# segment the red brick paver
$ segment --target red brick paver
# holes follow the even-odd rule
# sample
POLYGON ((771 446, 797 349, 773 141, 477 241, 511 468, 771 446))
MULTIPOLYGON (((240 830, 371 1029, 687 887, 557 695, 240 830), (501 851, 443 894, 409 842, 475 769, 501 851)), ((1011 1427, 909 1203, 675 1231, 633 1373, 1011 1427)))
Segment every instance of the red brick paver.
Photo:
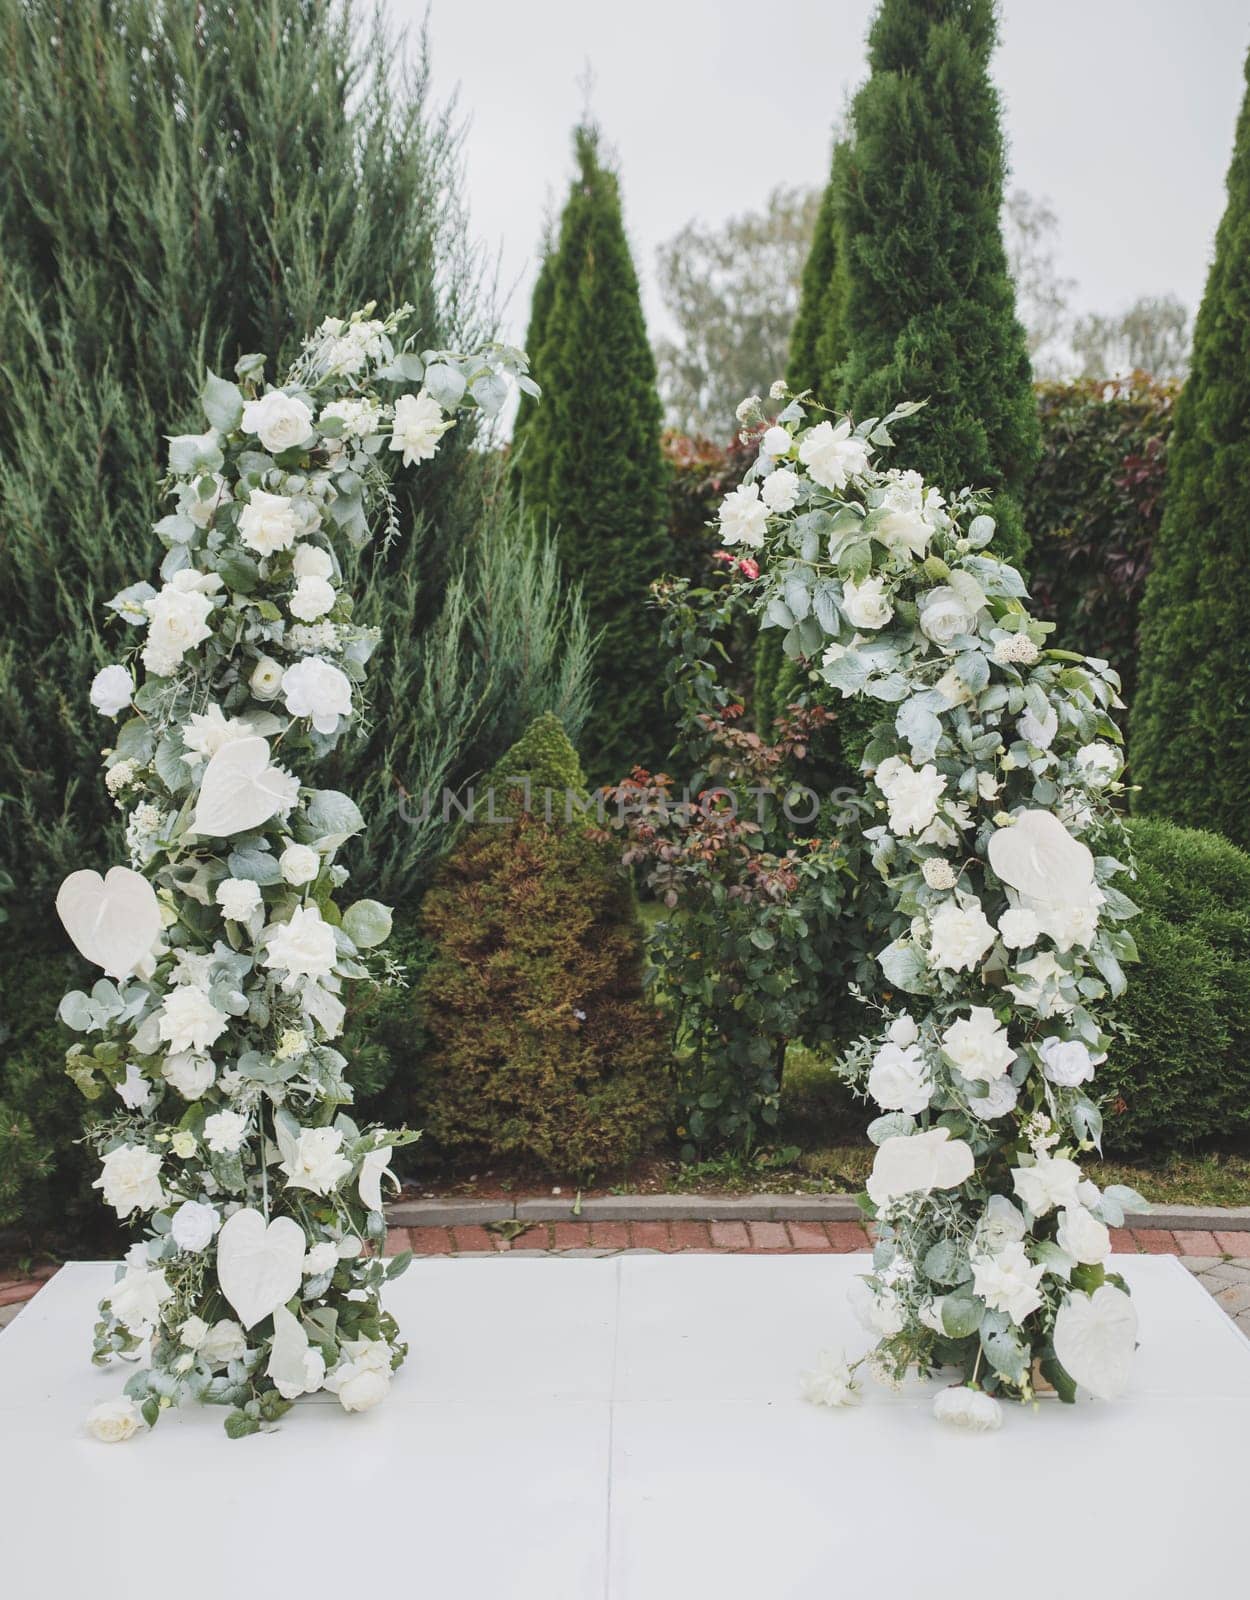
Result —
POLYGON ((741 1222, 732 1221, 728 1222, 711 1222, 710 1227, 710 1241, 713 1248, 732 1251, 746 1249, 750 1241, 746 1225, 741 1222))
POLYGON ((451 1233, 455 1250, 460 1253, 472 1253, 495 1252, 499 1244, 503 1242, 485 1228, 477 1225, 468 1225, 452 1228, 451 1233))
POLYGON ((384 1256, 393 1256, 398 1255, 411 1248, 410 1233, 407 1228, 392 1228, 388 1230, 383 1251, 384 1256))
POLYGON ((1224 1231, 1219 1231, 1214 1234, 1214 1238, 1222 1253, 1234 1256, 1242 1257, 1250 1255, 1250 1232, 1224 1231))
POLYGON ((707 1250, 711 1244, 708 1224, 700 1222, 673 1222, 671 1226, 672 1247, 676 1250, 692 1249, 707 1250))
POLYGON ((792 1248, 798 1252, 829 1252, 833 1248, 824 1226, 819 1223, 807 1223, 791 1222, 788 1227, 792 1248))
POLYGON ((1177 1254, 1181 1253, 1173 1232, 1163 1229, 1137 1229, 1132 1231, 1133 1240, 1140 1252, 1156 1254, 1177 1254))
POLYGON ((674 1248, 670 1238, 668 1224, 662 1221, 645 1221, 628 1223, 630 1243, 633 1248, 658 1250, 668 1252, 674 1248))
POLYGON ((759 1251, 787 1250, 790 1243, 784 1223, 764 1221, 747 1224, 752 1250, 759 1251))
POLYGON ((592 1246, 596 1248, 623 1249, 628 1248, 630 1243, 629 1226, 626 1222, 593 1222, 590 1226, 590 1241, 592 1246))
MULTIPOLYGON (((1222 1254, 1216 1235, 1206 1231, 1176 1230, 1174 1235, 1181 1254, 1188 1256, 1206 1256, 1217 1257, 1222 1254)), ((1250 1248, 1250 1235, 1248 1235, 1244 1248, 1250 1248)))
POLYGON ((554 1246, 556 1250, 589 1248, 591 1246, 590 1227, 588 1223, 558 1223, 553 1224, 554 1246))

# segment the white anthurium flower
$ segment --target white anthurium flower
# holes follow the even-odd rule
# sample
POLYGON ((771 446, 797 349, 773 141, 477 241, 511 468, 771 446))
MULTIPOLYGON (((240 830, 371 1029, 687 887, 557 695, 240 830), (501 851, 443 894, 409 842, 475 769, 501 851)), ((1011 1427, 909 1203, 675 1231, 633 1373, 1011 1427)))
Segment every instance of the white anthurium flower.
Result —
POLYGON ((275 455, 310 443, 314 435, 313 415, 306 402, 297 396, 290 396, 279 390, 271 390, 259 399, 246 403, 243 408, 242 427, 246 432, 256 435, 266 450, 275 455))
POLYGON ((135 687, 133 677, 128 669, 120 665, 109 665, 96 674, 91 683, 89 697, 91 706, 104 716, 115 717, 131 704, 135 687))
POLYGON ((958 1019, 945 1030, 942 1036, 943 1052, 967 1080, 989 1083, 1004 1076, 1016 1055, 1009 1042, 1006 1028, 999 1022, 990 1007, 971 1006, 968 1017, 958 1019))
POLYGON ((1137 1315, 1129 1296, 1113 1285, 1104 1283, 1090 1294, 1072 1292, 1057 1312, 1053 1334, 1054 1350, 1059 1363, 1077 1385, 1097 1399, 1115 1400, 1127 1390, 1137 1334, 1137 1315))
POLYGON ((718 509, 721 541, 727 546, 741 545, 756 549, 763 548, 767 529, 768 506, 762 498, 760 485, 755 482, 743 484, 724 497, 718 509))
POLYGON ((948 1128, 940 1127, 912 1135, 889 1138, 877 1148, 873 1169, 866 1186, 872 1202, 880 1208, 905 1195, 959 1187, 971 1176, 975 1164, 971 1149, 964 1141, 951 1138, 948 1128))
POLYGON ((935 1396, 933 1410, 935 1418, 946 1425, 976 1432, 998 1431, 1002 1422, 1002 1410, 998 1401, 981 1391, 962 1386, 944 1388, 935 1396))
POLYGON ((888 1041, 876 1051, 867 1083, 868 1092, 883 1110, 903 1112, 914 1115, 926 1109, 931 1101, 934 1086, 919 1045, 911 1044, 903 1047, 888 1041))
POLYGON ((841 1350, 827 1349, 820 1352, 814 1367, 800 1374, 800 1387, 803 1398, 810 1403, 834 1408, 857 1404, 861 1396, 853 1373, 841 1350))
POLYGON ((401 452, 403 465, 410 466, 433 458, 445 433, 455 425, 455 419, 446 417, 441 406, 427 391, 423 390, 417 395, 405 394, 396 401, 393 417, 393 432, 389 447, 391 451, 401 452))
POLYGON ((273 1312, 274 1336, 266 1372, 284 1399, 293 1400, 304 1394, 316 1392, 323 1386, 326 1373, 325 1361, 319 1350, 313 1348, 301 1323, 285 1306, 280 1306, 273 1312))
POLYGON ((1021 1323, 1044 1302, 1039 1286, 1045 1273, 1044 1265, 1031 1263, 1021 1242, 1006 1244, 997 1254, 971 1257, 975 1293, 992 1309, 1002 1311, 1015 1323, 1021 1323))
POLYGON ((851 421, 844 417, 836 425, 826 420, 807 431, 799 445, 799 459, 815 482, 834 492, 842 491, 852 478, 861 477, 869 471, 871 451, 865 440, 853 437, 851 421))
POLYGON ((1024 1165, 1014 1168, 1011 1174, 1015 1192, 1034 1217, 1045 1216, 1053 1207, 1074 1208, 1079 1204, 1078 1187, 1081 1181, 1081 1172, 1076 1163, 1067 1158, 1038 1155, 1032 1165, 1024 1165))
POLYGON ((1063 1209, 1059 1212, 1056 1239, 1059 1247, 1078 1262, 1091 1265, 1102 1264, 1111 1253, 1110 1233, 1107 1226, 1081 1204, 1063 1209))
POLYGON ((383 1208, 381 1184, 384 1177, 389 1177, 398 1189, 398 1181, 388 1168, 392 1153, 392 1146, 386 1145, 367 1153, 363 1160, 358 1180, 358 1193, 371 1212, 381 1212, 383 1208))

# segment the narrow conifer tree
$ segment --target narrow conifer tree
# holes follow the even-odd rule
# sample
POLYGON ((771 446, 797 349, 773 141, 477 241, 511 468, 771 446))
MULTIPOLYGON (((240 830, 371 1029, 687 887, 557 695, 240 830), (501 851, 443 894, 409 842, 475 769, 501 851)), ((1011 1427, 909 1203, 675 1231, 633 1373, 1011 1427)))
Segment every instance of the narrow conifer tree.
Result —
POLYGON ((1188 826, 1214 828, 1241 845, 1250 845, 1250 641, 1246 618, 1250 602, 1250 62, 1247 58, 1247 83, 1226 183, 1227 201, 1195 330, 1191 374, 1179 401, 1169 454, 1165 514, 1143 603, 1139 675, 1130 742, 1131 773, 1140 785, 1138 808, 1188 826))
POLYGON ((845 250, 839 239, 837 187, 849 150, 841 141, 834 148, 830 176, 823 194, 811 248, 802 276, 800 304, 791 335, 787 379, 794 392, 811 391, 826 404, 834 404, 840 386, 839 370, 845 355, 844 311, 847 288, 845 250))
POLYGON ((556 533, 566 574, 581 585, 592 628, 599 632, 595 708, 583 739, 583 758, 593 782, 617 780, 636 763, 651 765, 668 746, 663 731, 658 620, 648 604, 649 585, 663 570, 668 549, 664 493, 665 469, 660 447, 662 420, 654 360, 646 334, 638 284, 624 229, 617 175, 603 158, 598 129, 582 124, 574 135, 577 170, 561 220, 556 248, 537 289, 551 300, 545 310, 536 292, 535 318, 542 331, 532 362, 545 398, 525 422, 520 466, 528 506, 538 515, 547 514, 556 533))

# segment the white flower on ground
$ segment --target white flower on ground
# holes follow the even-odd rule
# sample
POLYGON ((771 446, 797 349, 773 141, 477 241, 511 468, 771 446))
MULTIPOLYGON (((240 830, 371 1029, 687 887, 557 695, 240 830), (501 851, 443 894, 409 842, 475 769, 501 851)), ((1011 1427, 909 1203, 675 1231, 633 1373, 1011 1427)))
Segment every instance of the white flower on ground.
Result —
POLYGON ((204 576, 185 570, 175 574, 173 579, 147 601, 144 607, 149 619, 147 641, 141 653, 144 666, 156 676, 171 676, 177 671, 186 653, 211 636, 207 620, 213 610, 210 587, 198 587, 195 580, 204 576))
POLYGON ((942 857, 928 857, 922 863, 922 875, 928 887, 936 891, 946 891, 954 888, 959 880, 953 867, 942 857))
POLYGON ((1094 1397, 1112 1401, 1126 1390, 1136 1343, 1137 1315, 1129 1297, 1114 1285, 1102 1284, 1092 1294, 1072 1293, 1060 1308, 1055 1321, 1053 1340, 1057 1360, 1071 1378, 1094 1397))
POLYGON ((188 1101, 199 1099, 215 1082, 216 1068, 210 1057, 188 1050, 169 1054, 162 1064, 161 1071, 163 1079, 188 1101))
POLYGON ((868 1092, 883 1110, 903 1112, 914 1115, 926 1109, 932 1098, 933 1086, 929 1071, 919 1046, 914 1044, 902 1047, 887 1041, 875 1054, 867 1082, 868 1092))
POLYGON ((754 482, 743 484, 724 497, 718 509, 721 539, 726 546, 741 544, 751 548, 761 548, 764 544, 767 527, 768 507, 761 499, 760 485, 754 482))
POLYGON ((861 1396, 854 1376, 841 1350, 827 1349, 819 1353, 814 1368, 800 1373, 800 1387, 803 1398, 813 1404, 831 1407, 842 1407, 858 1403, 861 1396))
POLYGON ((872 576, 857 584, 848 578, 843 585, 842 609, 853 627, 874 630, 885 626, 894 615, 893 607, 885 591, 884 579, 879 576, 872 576))
POLYGON ((1076 1087, 1094 1076, 1094 1060, 1087 1046, 1079 1040, 1064 1040, 1057 1036, 1048 1036, 1037 1049, 1044 1076, 1050 1081, 1063 1087, 1076 1087))
POLYGON ((864 440, 853 437, 850 419, 843 418, 836 425, 826 420, 805 433, 799 448, 799 459, 806 466, 811 477, 823 487, 835 492, 842 490, 851 478, 861 476, 869 470, 870 448, 864 440))
POLYGON ((123 1144, 103 1156, 101 1175, 91 1185, 101 1190, 105 1201, 123 1218, 135 1210, 152 1211, 164 1204, 165 1196, 160 1180, 161 1158, 158 1154, 143 1147, 123 1144))
POLYGON ((1066 1207, 1059 1212, 1056 1239, 1060 1248, 1080 1263, 1092 1265, 1100 1264, 1112 1253, 1109 1228, 1083 1206, 1066 1207))
POLYGON ((788 468, 777 468, 765 478, 760 490, 761 498, 768 511, 774 514, 783 514, 793 509, 798 500, 801 480, 797 474, 788 468))
POLYGON ((949 586, 939 586, 920 598, 919 627, 926 637, 943 648, 951 647, 958 636, 976 633, 976 612, 956 589, 949 586))
POLYGON ((128 1260, 127 1270, 121 1280, 114 1284, 106 1297, 114 1315, 135 1337, 145 1337, 159 1319, 161 1309, 173 1296, 173 1290, 167 1282, 163 1270, 128 1260))
POLYGON ((944 1388, 935 1397, 933 1408, 934 1417, 945 1424, 971 1431, 997 1431, 1002 1425, 1002 1412, 999 1402, 985 1393, 962 1386, 944 1388))
POLYGON ((325 578, 313 576, 299 578, 289 603, 289 610, 294 617, 305 622, 312 622, 325 615, 333 609, 337 599, 337 594, 332 584, 325 578))
POLYGON ((90 704, 102 715, 114 717, 131 704, 134 690, 134 682, 130 671, 122 665, 110 665, 98 672, 92 680, 89 693, 90 704))
POLYGON ((261 398, 244 404, 242 416, 242 429, 258 437, 266 450, 274 454, 309 443, 313 432, 313 415, 307 404, 300 398, 286 395, 279 390, 272 390, 261 398))
POLYGON ((130 1061, 126 1067, 124 1080, 116 1086, 116 1092, 129 1111, 144 1111, 150 1103, 152 1094, 152 1083, 139 1069, 134 1063, 130 1061))
POLYGON ((967 1079, 989 1083, 1004 1076, 1016 1054, 1009 1042, 1006 1028, 999 1023, 990 1007, 971 1006, 968 1018, 961 1018, 949 1026, 942 1035, 943 1051, 967 1079))
POLYGON ((873 779, 887 801, 891 831, 904 836, 919 834, 931 824, 936 816, 938 803, 946 788, 946 781, 931 762, 917 769, 901 757, 891 756, 879 764, 873 779))
POLYGON ((264 558, 291 547, 299 536, 303 523, 290 497, 254 489, 239 516, 238 526, 241 539, 246 546, 264 558))
POLYGON ((191 1252, 199 1252, 208 1246, 221 1225, 221 1216, 212 1206, 188 1199, 175 1211, 171 1220, 170 1232, 173 1239, 180 1249, 191 1252))
POLYGON ((951 1138, 948 1128, 938 1127, 918 1134, 887 1139, 877 1148, 873 1169, 866 1186, 870 1198, 879 1208, 904 1195, 958 1187, 971 1175, 975 1165, 971 1149, 964 1141, 951 1138))
POLYGON ((98 1403, 89 1411, 85 1423, 86 1431, 99 1442, 110 1443, 123 1442, 129 1439, 144 1426, 140 1410, 130 1398, 124 1396, 113 1400, 98 1403))
POLYGON ((391 1375, 391 1351, 384 1341, 360 1339, 345 1341, 342 1347, 343 1358, 326 1379, 324 1388, 336 1394, 344 1410, 351 1412, 371 1409, 385 1399, 389 1391, 391 1375))
POLYGON ((292 716, 309 718, 317 732, 327 736, 335 733, 341 721, 350 717, 352 709, 351 682, 338 667, 318 656, 309 656, 287 668, 282 676, 281 685, 286 707, 292 716))
POLYGON ((268 948, 262 964, 267 968, 284 973, 283 988, 292 988, 294 980, 304 977, 318 979, 331 975, 336 957, 336 945, 333 926, 324 921, 319 906, 297 906, 288 922, 276 925, 267 933, 268 948))
POLYGON ((1075 758, 1078 769, 1090 787, 1100 789, 1106 787, 1118 776, 1122 763, 1119 753, 1108 744, 1098 741, 1083 745, 1078 751, 1075 758))
POLYGON ((1013 1184, 1015 1192, 1035 1218, 1045 1215, 1054 1207, 1073 1208, 1078 1205, 1078 1186, 1081 1181, 1081 1171, 1075 1162, 1063 1157, 1038 1156, 1032 1165, 1012 1169, 1013 1184))
POLYGON ((231 1319, 221 1319, 212 1325, 197 1347, 197 1354, 211 1367, 224 1366, 243 1357, 247 1349, 246 1337, 239 1323, 231 1319))
POLYGON ((158 1015, 158 1036, 166 1042, 174 1053, 189 1051, 206 1052, 229 1025, 229 1016, 214 1005, 208 994, 193 984, 182 984, 167 992, 158 1015))
POLYGON ((389 1175, 398 1186, 393 1174, 389 1173, 389 1164, 392 1154, 392 1146, 384 1145, 366 1155, 363 1160, 357 1186, 360 1198, 371 1211, 381 1212, 383 1207, 381 1188, 382 1179, 389 1175))
POLYGON ((1046 1270, 1044 1265, 1030 1263, 1023 1243, 1015 1242, 1006 1245, 996 1254, 969 1258, 974 1278, 974 1291, 992 1309, 1004 1312, 1014 1323, 1019 1324, 1042 1304, 1043 1298, 1039 1286, 1046 1270))
POLYGON ((341 1132, 331 1127, 302 1130, 286 1158, 281 1164, 281 1170, 286 1174, 289 1187, 305 1188, 318 1195, 329 1195, 352 1170, 352 1163, 341 1154, 343 1139, 341 1132))
POLYGON ((929 923, 930 956, 934 967, 953 971, 970 970, 978 964, 995 942, 996 932, 985 916, 979 900, 973 897, 962 903, 953 900, 944 902, 933 914, 929 923))
POLYGON ((240 1148, 248 1132, 248 1117, 232 1111, 221 1111, 206 1117, 203 1129, 204 1142, 210 1151, 220 1154, 233 1154, 240 1148))
POLYGON ((245 924, 263 903, 259 885, 251 879, 226 878, 219 883, 215 891, 215 898, 225 918, 245 924))
POLYGON ((257 661, 249 678, 249 686, 254 697, 263 701, 269 701, 275 699, 282 689, 284 675, 282 666, 270 656, 262 656, 257 661))
POLYGON ((283 878, 289 885, 298 887, 314 880, 320 871, 321 859, 319 852, 309 846, 296 843, 292 843, 285 848, 279 858, 279 868, 283 878))
POLYGON ((394 409, 393 432, 389 447, 393 451, 401 451, 403 464, 407 466, 434 458, 443 435, 454 425, 455 419, 444 417, 441 405, 423 389, 418 395, 405 394, 399 398, 394 409))
POLYGON ((1026 908, 1015 907, 1003 913, 999 921, 999 933, 1005 945, 1010 948, 1026 948, 1035 944, 1041 935, 1041 927, 1034 912, 1026 908))

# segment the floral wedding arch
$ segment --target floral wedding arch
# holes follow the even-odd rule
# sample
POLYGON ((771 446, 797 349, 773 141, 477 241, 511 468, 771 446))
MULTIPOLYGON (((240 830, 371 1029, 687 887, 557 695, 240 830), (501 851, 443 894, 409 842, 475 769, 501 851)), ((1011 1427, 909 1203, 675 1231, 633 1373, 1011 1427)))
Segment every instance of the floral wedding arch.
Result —
POLYGON ((94 1359, 143 1356, 119 1400, 97 1407, 88 1425, 106 1440, 124 1439, 184 1399, 227 1406, 226 1431, 240 1437, 278 1419, 300 1394, 329 1389, 349 1412, 377 1405, 407 1350, 379 1294, 409 1259, 383 1260, 383 1186, 393 1149, 416 1135, 356 1126, 345 1057, 333 1045, 344 1023, 344 987, 386 972, 390 911, 370 899, 339 903, 348 875, 335 856, 364 823, 348 795, 314 787, 306 775, 361 714, 375 631, 356 623, 337 550, 365 544, 378 511, 395 530, 388 466, 431 460, 462 405, 498 412, 513 380, 536 395, 520 352, 492 345, 473 355, 413 350, 401 336, 409 307, 378 321, 370 305, 347 320, 328 319, 309 340, 281 388, 264 386, 262 356, 243 357, 232 382, 210 374, 201 395, 208 430, 170 439, 167 487, 175 506, 154 528, 165 549, 158 586, 137 582, 108 603, 137 643, 91 684, 92 705, 122 722, 106 759, 105 785, 125 816, 130 865, 73 873, 58 891, 57 910, 78 951, 105 973, 90 991, 66 995, 59 1015, 85 1038, 68 1052, 68 1072, 104 1112, 88 1133, 103 1163, 96 1186, 121 1218, 143 1217, 146 1238, 132 1247, 100 1309, 94 1359))
MULTIPOLYGON (((860 1316, 879 1339, 868 1365, 889 1382, 947 1367, 963 1371, 964 1387, 938 1396, 937 1415, 976 1426, 998 1426, 997 1394, 1028 1400, 1040 1389, 1112 1398, 1124 1389, 1135 1344, 1136 1318, 1124 1280, 1108 1269, 1109 1231, 1140 1198, 1128 1189, 1099 1190, 1077 1164, 1102 1135, 1092 1080, 1110 1039, 1100 1011, 1124 989, 1123 965, 1137 954, 1125 923, 1137 909, 1115 883, 1127 870, 1127 838, 1109 800, 1120 787, 1119 680, 1106 663, 1047 646, 1052 626, 1030 616, 1022 577, 990 552, 994 523, 968 488, 949 501, 915 473, 878 467, 876 453, 892 443, 889 427, 918 408, 905 404, 883 419, 818 421, 819 407, 776 384, 771 398, 788 403, 763 434, 757 463, 718 511, 723 542, 748 550, 749 593, 764 625, 786 629, 786 653, 812 658, 832 689, 880 702, 882 714, 861 760, 876 821, 865 837, 893 913, 892 939, 877 957, 887 992, 907 996, 906 1009, 883 1013, 881 1033, 852 1047, 840 1069, 880 1110, 869 1131, 877 1150, 863 1205, 878 1227, 871 1273, 858 1283, 860 1316)), ((836 1404, 855 1398, 854 1371, 835 1353, 804 1380, 810 1397, 836 1404)), ((763 425, 763 405, 754 396, 738 410, 743 424, 763 425)))

